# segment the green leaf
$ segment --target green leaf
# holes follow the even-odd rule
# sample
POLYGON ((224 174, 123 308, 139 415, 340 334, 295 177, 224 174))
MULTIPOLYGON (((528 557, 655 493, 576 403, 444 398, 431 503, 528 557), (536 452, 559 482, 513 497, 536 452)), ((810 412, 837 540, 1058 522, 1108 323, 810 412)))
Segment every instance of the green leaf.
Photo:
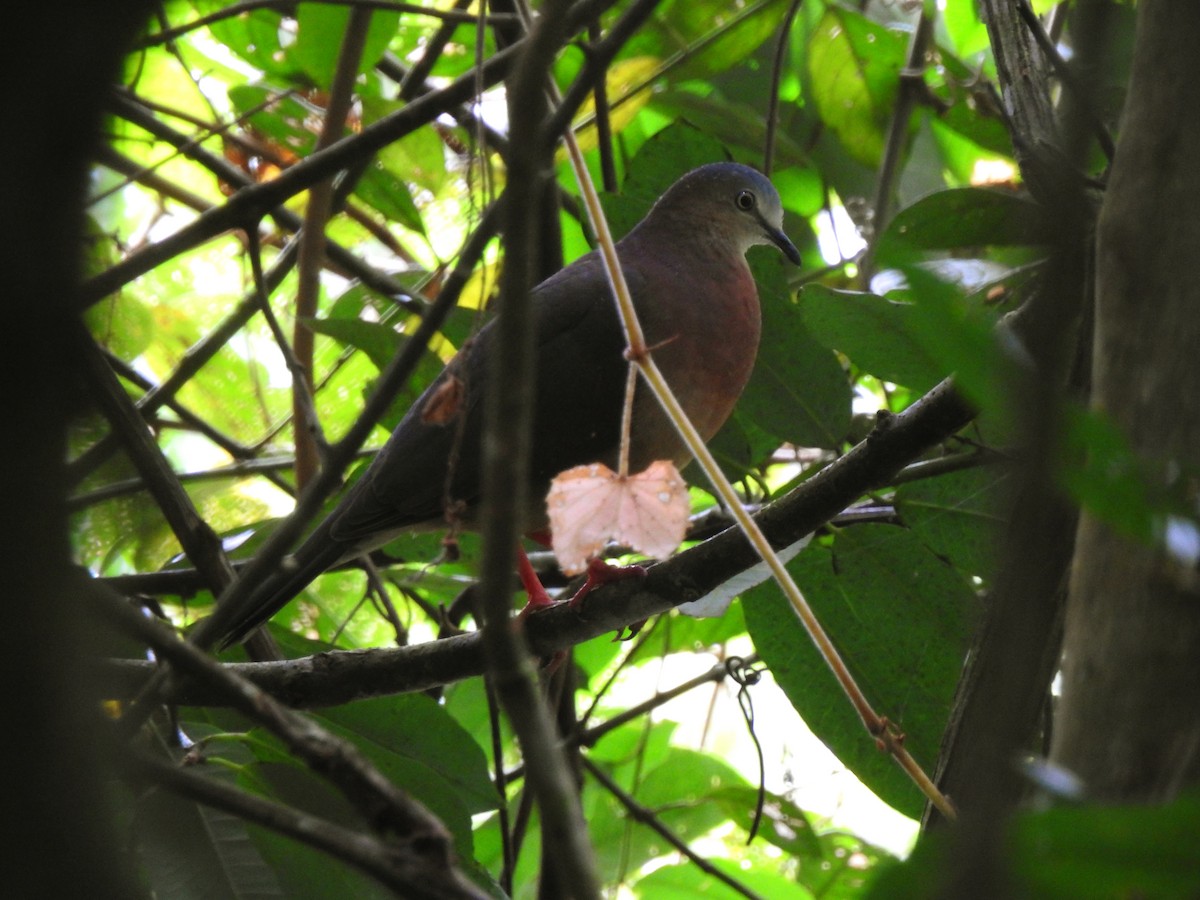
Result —
MULTIPOLYGON (((978 96, 964 87, 976 82, 979 77, 978 69, 967 65, 951 54, 942 52, 940 58, 944 71, 942 83, 930 83, 930 90, 947 106, 931 119, 936 134, 941 126, 958 134, 982 150, 1009 159, 1013 154, 1012 140, 1001 116, 985 114, 986 107, 981 108, 978 96)), ((933 80, 930 72, 926 74, 927 83, 933 80)))
MULTIPOLYGON (((662 822, 684 841, 694 840, 724 821, 727 815, 713 799, 716 793, 727 786, 747 786, 744 780, 727 764, 711 755, 670 746, 660 763, 644 762, 645 776, 635 789, 629 788, 638 773, 632 762, 610 774, 643 805, 655 811, 662 822)), ((648 861, 672 851, 670 845, 654 831, 641 825, 627 826, 623 807, 606 792, 595 790, 585 810, 601 870, 613 878, 622 867, 635 870, 648 861)), ((633 731, 632 760, 644 739, 644 726, 639 723, 633 731)))
MULTIPOLYGON (((758 427, 749 412, 743 412, 740 404, 715 436, 708 443, 708 448, 728 478, 735 481, 743 477, 751 468, 763 464, 780 444, 780 439, 758 427)), ((687 484, 707 484, 701 469, 693 461, 682 473, 687 484)))
MULTIPOLYGON (((286 897, 275 873, 258 851, 245 822, 232 814, 162 791, 147 791, 136 799, 136 813, 131 817, 132 837, 137 843, 139 866, 156 896, 188 898, 192 897, 237 896, 286 897)), ((235 779, 234 770, 212 765, 190 767, 194 776, 231 786, 235 779)), ((192 740, 217 734, 217 729, 205 722, 183 722, 180 727, 192 740)), ((230 755, 243 762, 250 756, 239 745, 226 745, 230 755)))
MULTIPOLYGON (((487 764, 479 745, 435 701, 422 695, 370 699, 329 710, 312 717, 330 731, 352 742, 389 781, 411 794, 443 822, 453 836, 458 853, 466 860, 474 856, 470 815, 495 809, 499 801, 490 780, 487 764)), ((250 744, 259 762, 245 777, 263 779, 263 789, 311 812, 351 824, 360 821, 343 796, 289 755, 274 736, 256 728, 250 732, 250 744)))
MULTIPOLYGON (((685 88, 666 88, 652 95, 650 105, 655 110, 699 129, 720 142, 722 146, 738 151, 739 158, 753 161, 759 157, 766 137, 766 123, 760 111, 747 105, 741 97, 726 97, 714 91, 706 94, 697 93, 690 84, 685 88)), ((800 166, 809 162, 804 148, 785 132, 777 132, 775 136, 777 165, 800 166)), ((681 167, 676 170, 676 175, 685 170, 681 167)), ((722 156, 705 160, 714 161, 722 156)))
POLYGON ((626 177, 619 195, 604 195, 603 200, 604 211, 614 236, 623 236, 646 214, 653 202, 685 172, 701 165, 726 159, 727 153, 721 143, 689 124, 677 123, 661 130, 645 142, 627 167, 626 177))
MULTIPOLYGON (((1200 828, 1200 798, 1193 792, 1165 805, 1063 807, 1020 814, 1008 828, 1002 861, 1010 875, 1010 896, 1055 900, 1083 898, 1144 898, 1148 900, 1172 900, 1200 895, 1200 868, 1196 865, 1195 836, 1200 828)), ((929 885, 939 881, 954 867, 952 834, 936 832, 923 839, 907 861, 887 867, 872 884, 869 896, 873 900, 923 900, 929 896, 929 885)))
POLYGON ((907 35, 883 27, 858 14, 840 8, 829 8, 812 35, 809 42, 807 74, 810 84, 810 91, 822 119, 837 135, 848 154, 868 166, 877 166, 880 161, 898 87, 899 72, 906 62, 907 35))
MULTIPOLYGON (((988 49, 990 43, 986 28, 978 16, 975 0, 949 0, 940 11, 938 22, 950 39, 958 56, 963 57, 970 56, 988 49)), ((942 53, 944 60, 949 54, 942 53)))
POLYGON ((301 320, 314 332, 332 337, 345 344, 363 351, 380 370, 386 367, 406 339, 389 325, 355 318, 305 318, 301 320))
MULTIPOLYGON (((350 17, 349 7, 309 3, 297 5, 296 15, 297 27, 295 42, 287 50, 288 56, 308 77, 317 87, 328 88, 331 84, 350 17)), ((357 69, 360 74, 368 72, 373 68, 385 51, 399 24, 399 13, 374 9, 371 14, 365 44, 357 69)))
POLYGON ((782 261, 752 259, 752 266, 759 288, 763 322, 762 338, 754 372, 738 407, 756 426, 779 440, 807 447, 838 448, 848 432, 851 422, 851 389, 847 375, 833 353, 814 339, 804 325, 799 308, 789 299, 784 283, 782 261))
MULTIPOLYGON (((312 897, 347 896, 382 899, 393 895, 373 879, 327 854, 266 828, 251 826, 250 832, 258 849, 270 864, 288 897, 312 897)), ((281 802, 349 829, 361 829, 363 824, 343 796, 326 781, 318 779, 307 769, 282 756, 275 761, 264 761, 242 770, 239 779, 240 786, 251 793, 281 802)))
POLYGON ((638 40, 627 52, 652 55, 665 59, 677 53, 682 56, 666 73, 672 81, 707 78, 743 61, 767 40, 777 33, 780 22, 787 9, 787 0, 761 0, 743 5, 733 5, 723 0, 672 0, 643 28, 638 40))
MULTIPOLYGON (((661 866, 632 885, 636 896, 648 900, 693 900, 698 897, 707 900, 737 900, 746 896, 745 892, 737 890, 703 871, 689 861, 673 865, 661 866)), ((710 863, 734 881, 751 892, 750 896, 776 898, 780 900, 806 900, 817 897, 786 876, 762 867, 748 868, 726 859, 709 859, 710 863)))
POLYGON ((913 336, 915 309, 909 304, 897 303, 874 294, 834 290, 818 284, 805 286, 800 296, 799 306, 805 325, 820 342, 843 353, 861 369, 883 380, 925 392, 948 375, 913 336))
POLYGON ((664 617, 656 623, 654 637, 647 640, 631 657, 632 662, 640 664, 655 664, 669 653, 696 653, 727 642, 737 635, 745 634, 745 624, 738 605, 734 604, 723 616, 708 618, 696 618, 676 613, 664 617))
MULTIPOLYGON (((890 719, 907 734, 906 747, 925 768, 934 765, 978 603, 963 577, 931 554, 914 534, 892 526, 864 525, 838 531, 831 545, 811 544, 787 567, 877 713, 890 719)), ((779 589, 771 583, 758 586, 742 597, 747 626, 759 652, 807 725, 881 799, 912 818, 919 818, 925 798, 888 756, 880 752, 779 589)))
MULTIPOLYGON (((825 857, 824 848, 806 813, 785 797, 767 793, 764 799, 763 817, 756 836, 784 851, 788 858, 800 861, 801 865, 818 862, 825 857)), ((748 831, 752 823, 758 799, 758 788, 731 786, 717 792, 714 797, 724 810, 728 819, 748 831)))
POLYGON ((1022 894, 1052 900, 1085 897, 1179 898, 1200 896, 1200 867, 1196 863, 1195 835, 1200 831, 1200 798, 1194 792, 1164 806, 1146 806, 1062 808, 1020 816, 1011 830, 1012 867, 1023 888, 1022 894))
POLYGON ((875 847, 848 833, 835 831, 822 834, 822 842, 826 849, 826 856, 835 861, 831 866, 801 866, 798 877, 799 882, 823 900, 857 900, 863 896, 866 886, 870 884, 876 873, 876 867, 895 861, 887 852, 875 847))
POLYGON ((307 126, 308 119, 319 112, 315 107, 295 95, 284 95, 283 90, 274 85, 260 84, 232 85, 228 90, 228 98, 235 109, 256 130, 270 139, 280 151, 302 157, 312 152, 316 143, 316 135, 307 126))
POLYGON ((399 172, 388 165, 389 155, 385 152, 377 156, 364 171, 354 191, 355 195, 370 205, 386 217, 421 235, 426 235, 424 222, 414 201, 409 185, 399 172))
POLYGON ((120 292, 86 309, 83 316, 90 332, 101 345, 123 360, 134 360, 151 345, 156 335, 156 326, 154 312, 146 302, 132 292, 120 292))
POLYGON ((1012 419, 1012 386, 1020 376, 1018 354, 1002 351, 995 327, 998 311, 986 307, 975 297, 965 295, 961 286, 945 280, 911 256, 899 266, 909 284, 908 294, 915 300, 909 320, 910 332, 915 340, 942 370, 954 374, 957 388, 982 410, 997 416, 999 429, 1007 431, 1012 419))
POLYGON ((497 808, 498 797, 491 781, 487 761, 473 738, 432 698, 417 693, 402 696, 370 699, 327 710, 317 718, 326 720, 331 729, 347 736, 387 775, 419 798, 429 797, 441 791, 450 791, 473 814, 497 808), (437 784, 418 783, 432 775, 438 780, 437 784))
MULTIPOLYGON (((286 59, 280 44, 280 35, 283 16, 274 10, 266 9, 256 9, 234 16, 224 18, 209 25, 208 30, 217 41, 261 71, 270 75, 289 79, 298 74, 293 64, 286 59)), ((229 5, 222 0, 193 0, 197 12, 204 15, 221 10, 229 5)))
POLYGON ((1154 477, 1150 465, 1135 454, 1126 435, 1109 419, 1099 412, 1072 407, 1067 410, 1064 446, 1056 465, 1058 480, 1089 514, 1135 539, 1148 542, 1155 536, 1156 526, 1163 516, 1172 513, 1195 515, 1182 490, 1175 497, 1169 488, 1163 488, 1163 478, 1154 477))
MULTIPOLYGON (((399 140, 388 144, 378 155, 388 170, 403 177, 406 182, 414 183, 436 193, 442 188, 446 177, 445 143, 439 134, 434 128, 422 128, 409 133, 399 140)), ((403 103, 364 95, 361 99, 364 125, 369 125, 404 107, 403 103)))
POLYGON ((995 571, 1008 480, 1002 469, 981 467, 946 474, 901 485, 896 491, 895 506, 904 521, 935 554, 951 563, 962 572, 987 578, 995 571))
POLYGON ((930 195, 899 212, 879 240, 878 257, 881 263, 894 263, 896 257, 915 250, 955 250, 985 246, 1039 245, 1053 240, 1053 225, 1039 206, 1020 194, 1000 189, 967 187, 951 189, 930 195))

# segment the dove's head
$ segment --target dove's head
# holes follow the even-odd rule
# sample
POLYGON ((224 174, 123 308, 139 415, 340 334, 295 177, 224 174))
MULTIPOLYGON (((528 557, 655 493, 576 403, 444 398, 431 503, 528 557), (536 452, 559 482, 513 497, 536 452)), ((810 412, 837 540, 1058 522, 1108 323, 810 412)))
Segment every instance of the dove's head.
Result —
POLYGON ((676 181, 656 203, 645 220, 681 231, 701 229, 739 254, 744 254, 749 247, 760 244, 774 245, 797 266, 801 261, 799 252, 783 231, 783 208, 778 192, 764 175, 745 165, 725 162, 706 165, 693 170, 676 181))

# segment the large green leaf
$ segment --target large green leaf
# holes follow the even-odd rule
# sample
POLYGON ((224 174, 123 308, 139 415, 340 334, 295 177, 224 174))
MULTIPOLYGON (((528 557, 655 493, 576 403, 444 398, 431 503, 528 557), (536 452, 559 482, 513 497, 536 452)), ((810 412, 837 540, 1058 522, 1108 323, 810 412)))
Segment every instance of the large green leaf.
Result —
POLYGON ((707 78, 742 61, 775 34, 788 5, 786 0, 763 0, 735 5, 722 0, 670 0, 630 42, 625 51, 629 55, 653 56, 674 61, 666 74, 671 81, 707 78))
POLYGON ((861 15, 844 9, 830 7, 813 33, 809 41, 807 74, 811 93, 823 121, 837 134, 846 152, 867 166, 877 166, 880 160, 899 82, 899 73, 905 62, 908 39, 905 34, 880 26, 861 15))
POLYGON ((386 774, 420 799, 442 791, 451 791, 471 814, 496 809, 498 797, 491 781, 487 761, 478 745, 435 700, 420 694, 407 694, 402 696, 365 700, 326 711, 318 717, 326 721, 333 730, 353 739, 356 745, 386 774), (430 773, 436 773, 437 784, 425 786, 416 783, 430 777, 430 773))
POLYGON ((1002 341, 996 330, 998 311, 983 304, 979 295, 967 294, 961 286, 943 278, 909 250, 896 253, 899 269, 909 285, 905 295, 913 300, 907 324, 913 339, 941 370, 954 374, 957 387, 981 410, 997 416, 998 427, 1005 431, 1011 423, 1013 395, 1011 388, 1020 376, 1021 351, 1006 334, 1002 341))
POLYGON ((1195 837, 1200 829, 1200 798, 1194 792, 1164 807, 1147 806, 1060 808, 1037 814, 1025 814, 1013 824, 1011 842, 1015 873, 1029 895, 1051 900, 1081 897, 1124 897, 1167 898, 1200 896, 1200 868, 1197 864, 1195 837))
MULTIPOLYGON (((325 727, 353 743, 386 778, 429 808, 450 830, 461 857, 473 859, 473 838, 470 815, 496 808, 498 799, 489 777, 487 763, 477 743, 436 702, 422 694, 360 701, 312 716, 325 727)), ((273 737, 260 729, 252 730, 250 743, 260 764, 246 776, 261 779, 263 789, 315 813, 351 824, 359 821, 342 796, 289 756, 273 737)))
MULTIPOLYGON (((214 38, 235 54, 265 73, 286 78, 290 78, 298 74, 293 63, 285 57, 280 41, 281 28, 283 16, 274 10, 261 8, 248 11, 236 16, 225 17, 209 25, 208 30, 214 38)), ((192 0, 199 14, 204 15, 218 11, 229 5, 221 0, 192 0)))
MULTIPOLYGON (((651 103, 652 108, 701 129, 706 134, 739 153, 742 158, 754 159, 760 156, 767 132, 767 125, 758 109, 748 105, 738 96, 726 96, 716 92, 703 93, 693 90, 689 84, 686 88, 667 88, 654 94, 651 103)), ((806 151, 795 139, 786 133, 775 132, 776 162, 777 166, 799 166, 809 162, 806 151)))
POLYGON ((627 167, 626 177, 619 195, 606 195, 603 199, 604 211, 613 235, 618 238, 628 232, 646 214, 653 202, 685 172, 705 164, 725 160, 728 154, 721 143, 693 126, 682 122, 664 128, 644 143, 627 167))
MULTIPOLYGON (((650 874, 638 880, 632 887, 635 896, 647 900, 690 900, 701 897, 707 900, 734 900, 747 896, 745 891, 736 890, 690 862, 685 862, 655 868, 650 874)), ((726 859, 712 859, 711 864, 740 886, 751 892, 750 896, 775 898, 779 900, 806 900, 819 896, 798 885, 788 876, 761 866, 751 868, 726 859)))
MULTIPOLYGON (((887 717, 907 734, 906 747, 923 766, 933 766, 957 681, 977 603, 966 579, 934 556, 913 533, 893 526, 867 525, 841 530, 830 544, 812 544, 787 567, 878 714, 887 717)), ((886 754, 881 754, 776 584, 766 582, 742 597, 746 622, 755 645, 806 724, 876 795, 910 817, 919 818, 924 801, 920 792, 886 754)))
MULTIPOLYGON (((1056 900, 1083 898, 1145 898, 1149 900, 1171 900, 1200 896, 1200 868, 1196 864, 1195 836, 1200 828, 1200 799, 1193 792, 1165 805, 1063 807, 1021 814, 1009 826, 1002 859, 1011 885, 1008 896, 1056 900)), ((923 900, 929 896, 929 887, 953 868, 953 833, 935 833, 924 838, 908 861, 888 866, 873 883, 868 896, 874 900, 923 900)))
POLYGON ((1009 481, 1001 469, 991 467, 964 470, 904 484, 897 489, 894 503, 903 520, 933 552, 967 574, 988 578, 995 569, 1009 481))
MULTIPOLYGON (((389 144, 378 153, 377 157, 386 168, 409 183, 417 184, 435 193, 442 188, 446 175, 445 143, 437 130, 428 128, 416 130, 389 144)), ((405 104, 368 95, 361 98, 364 125, 370 125, 401 108, 405 104)))
POLYGON ((916 312, 911 305, 899 303, 868 293, 835 290, 819 284, 805 286, 800 297, 799 306, 805 325, 820 342, 843 353, 862 370, 884 380, 923 392, 942 380, 947 374, 913 336, 912 318, 916 312))
MULTIPOLYGON (((289 57, 318 87, 328 88, 331 84, 350 17, 350 7, 312 3, 298 4, 296 14, 297 28, 295 41, 287 50, 289 57)), ((374 10, 371 14, 364 47, 357 67, 359 74, 369 72, 382 56, 397 29, 400 13, 386 10, 374 10)))
POLYGON ((758 258, 751 261, 762 303, 763 333, 755 369, 739 405, 740 413, 752 419, 754 425, 779 439, 807 447, 838 448, 848 432, 851 422, 851 389, 847 375, 832 352, 813 338, 806 327, 796 304, 791 301, 784 282, 784 260, 758 258))
POLYGON ((316 143, 316 135, 308 126, 308 120, 318 112, 313 105, 294 95, 287 95, 282 88, 272 84, 257 83, 234 85, 228 89, 228 96, 235 109, 256 130, 270 139, 281 151, 303 157, 312 152, 316 143))
POLYGON ((390 155, 385 152, 373 160, 365 169, 355 188, 355 195, 369 204, 387 218, 419 234, 425 234, 424 221, 413 199, 411 190, 403 170, 389 167, 390 155))
POLYGON ((308 318, 302 319, 312 332, 332 337, 343 343, 363 351, 380 371, 386 367, 406 339, 389 325, 356 318, 308 318))
MULTIPOLYGON (((277 874, 259 852, 245 822, 232 814, 161 791, 146 791, 136 799, 129 819, 132 839, 136 841, 136 859, 144 879, 156 896, 190 898, 225 896, 285 897, 277 874)), ((235 780, 235 770, 221 766, 191 766, 194 775, 230 787, 235 780)), ((194 740, 212 736, 218 730, 205 722, 184 722, 180 729, 194 740)), ((250 762, 250 754, 236 743, 225 748, 230 758, 240 764, 250 762)), ((178 763, 182 751, 175 750, 173 762, 178 763)))
POLYGON ((989 188, 956 188, 929 195, 898 213, 880 239, 877 252, 881 262, 891 262, 896 254, 916 250, 953 250, 995 245, 1036 245, 1053 241, 1053 225, 1039 206, 1026 197, 1011 191, 989 188))
POLYGON ((1173 515, 1180 525, 1195 518, 1195 504, 1188 499, 1191 476, 1182 472, 1168 480, 1155 472, 1157 467, 1136 455, 1127 435, 1101 412, 1073 407, 1066 408, 1063 446, 1055 463, 1057 479, 1089 514, 1121 532, 1140 541, 1149 542, 1173 515))

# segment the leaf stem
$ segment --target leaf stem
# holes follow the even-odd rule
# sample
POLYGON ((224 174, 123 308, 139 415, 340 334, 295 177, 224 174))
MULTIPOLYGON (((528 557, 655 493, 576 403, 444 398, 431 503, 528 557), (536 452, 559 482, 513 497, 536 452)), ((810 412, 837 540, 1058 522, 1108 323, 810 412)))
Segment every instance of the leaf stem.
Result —
MULTIPOLYGON (((877 715, 856 682, 800 590, 724 475, 654 361, 645 341, 596 190, 573 134, 567 131, 566 142, 572 163, 599 245, 629 345, 627 355, 647 382, 717 494, 775 578, 819 651, 871 735, 883 751, 889 752, 925 795, 947 819, 955 819, 956 812, 949 800, 941 793, 903 746, 903 737, 888 720, 877 715)), ((626 464, 625 456, 631 405, 628 394, 622 432, 622 465, 626 464)))

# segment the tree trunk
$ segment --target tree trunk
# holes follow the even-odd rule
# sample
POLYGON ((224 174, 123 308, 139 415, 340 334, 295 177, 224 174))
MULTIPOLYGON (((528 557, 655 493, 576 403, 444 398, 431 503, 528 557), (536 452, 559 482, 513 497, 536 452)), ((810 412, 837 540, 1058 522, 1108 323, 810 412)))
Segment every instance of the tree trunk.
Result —
POLYGON ((5 686, 0 712, 5 724, 3 885, 8 897, 137 897, 120 855, 125 836, 113 827, 103 781, 109 747, 100 737, 100 703, 83 689, 88 623, 71 578, 65 506, 66 424, 80 389, 68 324, 81 308, 78 289, 84 247, 81 208, 87 182, 87 164, 99 131, 100 113, 127 43, 153 4, 141 1, 110 4, 83 2, 31 5, 9 13, 0 75, 5 85, 7 131, 0 152, 0 256, 4 321, 0 329, 0 406, 5 416, 4 440, 0 442, 0 515, 4 520, 0 567, 4 574, 5 651, 0 657, 0 678, 5 686))
MULTIPOLYGON (((1146 0, 1141 4, 1133 70, 1119 144, 1099 224, 1093 397, 1096 408, 1120 428, 1156 486, 1187 494, 1193 515, 1200 486, 1194 478, 1200 463, 1200 420, 1190 407, 1200 395, 1200 173, 1196 170, 1196 148, 1200 146, 1200 59, 1193 42, 1200 29, 1200 5, 1190 0, 1146 0)), ((1200 775, 1200 582, 1195 561, 1171 554, 1164 539, 1145 545, 1116 532, 1085 512, 1078 531, 1065 630, 1063 686, 1051 758, 1079 775, 1092 796, 1100 799, 1163 800, 1200 775)), ((1195 523, 1182 522, 1182 533, 1195 537, 1195 523)))

